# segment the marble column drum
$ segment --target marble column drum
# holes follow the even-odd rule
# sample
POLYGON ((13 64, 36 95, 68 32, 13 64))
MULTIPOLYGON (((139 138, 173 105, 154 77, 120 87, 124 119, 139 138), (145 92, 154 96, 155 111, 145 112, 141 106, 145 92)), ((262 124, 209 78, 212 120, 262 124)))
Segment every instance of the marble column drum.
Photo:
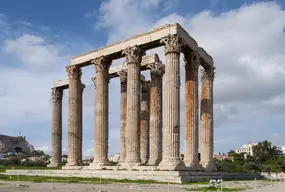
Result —
POLYGON ((200 148, 201 158, 200 163, 203 167, 205 170, 210 171, 216 170, 216 168, 213 159, 213 88, 214 72, 214 68, 210 68, 202 70, 202 74, 201 78, 202 82, 201 105, 201 109, 200 132, 200 148))
POLYGON ((56 167, 60 165, 61 164, 62 150, 62 105, 63 89, 59 88, 52 88, 52 156, 51 163, 47 166, 50 167, 56 167))
POLYGON ((104 57, 99 57, 91 62, 94 63, 96 68, 96 78, 92 78, 95 85, 95 111, 94 134, 95 137, 94 142, 94 159, 90 166, 91 169, 101 169, 105 166, 110 165, 108 158, 108 86, 109 80, 108 75, 108 71, 111 64, 111 60, 109 60, 104 57))
POLYGON ((141 97, 142 95, 141 102, 140 122, 140 151, 141 163, 147 163, 149 158, 149 95, 150 81, 142 81, 141 86, 141 97))
POLYGON ((195 52, 189 52, 184 52, 185 70, 185 105, 184 128, 184 162, 187 167, 191 168, 196 169, 200 168, 199 164, 198 149, 199 130, 198 125, 198 113, 199 107, 198 109, 199 104, 198 97, 198 69, 200 64, 200 60, 199 55, 195 52))
POLYGON ((161 162, 162 158, 162 80, 164 72, 164 67, 165 66, 160 63, 156 62, 148 66, 150 70, 151 77, 150 90, 150 112, 149 133, 149 142, 150 156, 148 162, 148 164, 154 165, 158 165, 161 162))
POLYGON ((78 154, 82 154, 82 144, 80 144, 81 140, 82 126, 82 105, 81 92, 82 88, 81 79, 82 73, 81 68, 80 68, 76 66, 67 66, 66 69, 68 73, 69 81, 69 92, 68 115, 68 158, 66 166, 68 167, 71 166, 80 166, 81 164, 80 165, 81 160, 78 154))
POLYGON ((125 160, 126 153, 125 136, 126 129, 126 125, 127 101, 127 72, 125 69, 124 71, 120 71, 118 74, 120 78, 120 82, 121 86, 120 95, 120 157, 119 164, 123 163, 125 160))
POLYGON ((163 170, 181 170, 185 168, 184 164, 180 158, 180 54, 183 44, 180 38, 176 35, 172 35, 165 38, 160 41, 164 44, 166 60, 165 69, 165 78, 164 99, 163 110, 164 108, 163 127, 164 127, 163 134, 163 158, 161 162, 158 167, 158 169, 163 170))
POLYGON ((140 158, 140 68, 143 52, 140 47, 136 46, 127 49, 122 52, 126 56, 127 68, 128 72, 127 77, 127 116, 125 136, 126 152, 125 163, 123 164, 127 167, 131 167, 140 164, 141 159, 140 158))

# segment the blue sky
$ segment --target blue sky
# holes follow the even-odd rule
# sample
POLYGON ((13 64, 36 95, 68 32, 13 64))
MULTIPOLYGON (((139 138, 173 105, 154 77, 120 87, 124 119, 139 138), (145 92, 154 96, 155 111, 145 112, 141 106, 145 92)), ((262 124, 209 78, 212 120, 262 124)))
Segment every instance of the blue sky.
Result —
MULTIPOLYGON (((71 57, 124 39, 163 24, 179 22, 193 38, 213 56, 217 68, 214 87, 215 107, 215 152, 226 152, 248 142, 255 142, 267 139, 278 145, 285 145, 284 141, 285 80, 285 37, 284 33, 285 21, 285 13, 282 1, 224 0, 201 0, 197 1, 179 0, 117 0, 97 1, 86 0, 82 3, 77 1, 43 1, 29 0, 23 1, 10 0, 0 2, 0 126, 1 134, 18 135, 20 131, 35 147, 49 152, 51 148, 51 88, 53 80, 67 79, 65 68, 69 63, 71 57)), ((83 76, 82 80, 87 86, 84 92, 84 116, 83 121, 84 136, 83 151, 86 156, 92 156, 93 149, 94 89, 91 79, 95 74, 95 66, 88 66, 83 69, 83 76)), ((110 141, 109 152, 114 153, 119 151, 119 80, 112 80, 110 84, 110 107, 109 117, 110 141)), ((65 90, 63 108, 63 148, 67 149, 67 108, 68 92, 65 90)), ((181 92, 181 151, 183 151, 183 141, 184 85, 182 81, 181 92)), ((155 52, 159 54, 161 60, 164 61, 163 49, 161 48, 147 52, 150 54, 155 52)), ((122 60, 115 61, 113 65, 118 65, 124 61, 122 60)), ((181 64, 182 80, 184 76, 184 72, 181 64)), ((143 73, 149 78, 148 72, 143 73)))

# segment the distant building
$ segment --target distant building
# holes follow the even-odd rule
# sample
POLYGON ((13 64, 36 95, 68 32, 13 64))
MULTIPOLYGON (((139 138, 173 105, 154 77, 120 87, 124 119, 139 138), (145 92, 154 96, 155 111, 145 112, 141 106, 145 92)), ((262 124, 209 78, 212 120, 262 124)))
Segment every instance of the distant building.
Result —
POLYGON ((217 153, 219 154, 214 154, 213 157, 214 159, 221 160, 230 160, 234 159, 227 154, 225 153, 217 153))
POLYGON ((253 146, 257 145, 257 143, 247 143, 249 144, 245 144, 241 146, 242 147, 236 149, 235 152, 239 154, 242 153, 247 154, 253 156, 253 146))

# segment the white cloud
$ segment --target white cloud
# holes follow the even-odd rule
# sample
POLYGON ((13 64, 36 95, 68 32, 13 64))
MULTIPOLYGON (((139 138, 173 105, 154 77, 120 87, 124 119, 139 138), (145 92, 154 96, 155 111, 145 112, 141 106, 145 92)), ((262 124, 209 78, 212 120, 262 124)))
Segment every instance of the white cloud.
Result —
POLYGON ((61 64, 66 64, 69 57, 68 55, 64 56, 60 55, 59 50, 57 46, 53 44, 49 44, 44 38, 37 36, 25 34, 15 39, 9 39, 5 41, 4 50, 7 53, 14 55, 19 59, 21 64, 25 67, 32 70, 43 71, 54 69, 59 69, 55 66, 64 66, 61 64))

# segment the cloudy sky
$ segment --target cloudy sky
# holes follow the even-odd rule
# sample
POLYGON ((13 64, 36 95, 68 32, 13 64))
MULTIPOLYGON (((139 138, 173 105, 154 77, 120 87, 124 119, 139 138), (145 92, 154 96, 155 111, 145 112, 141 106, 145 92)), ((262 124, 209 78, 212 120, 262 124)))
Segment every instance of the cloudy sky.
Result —
MULTIPOLYGON (((284 29, 285 25, 285 3, 281 0, 272 1, 252 0, 201 0, 197 1, 181 0, 108 0, 104 1, 86 0, 82 3, 74 0, 57 1, 9 0, 0 2, 0 134, 4 134, 16 136, 20 134, 26 136, 29 142, 37 148, 49 152, 51 148, 51 88, 53 80, 68 78, 64 68, 69 64, 71 57, 130 37, 135 34, 143 32, 160 25, 179 22, 188 32, 214 59, 216 67, 216 77, 214 83, 215 152, 226 152, 248 142, 255 142, 267 139, 278 145, 285 144, 285 39, 284 29)), ((94 88, 90 78, 95 75, 95 66, 84 67, 82 81, 87 86, 84 92, 84 120, 83 125, 84 135, 83 150, 85 156, 91 156, 93 152, 94 102, 94 88)), ((111 80, 110 85, 109 131, 110 129, 109 154, 119 152, 119 80, 111 80)), ((63 108, 63 148, 67 149, 67 111, 68 91, 65 90, 63 108)), ((182 80, 181 93, 181 113, 183 113, 184 85, 182 80)), ((155 50, 164 62, 163 49, 155 50)), ((183 114, 181 114, 181 136, 183 139, 183 114)), ((123 60, 115 61, 114 65, 120 64, 123 60)), ((185 75, 181 65, 182 79, 185 75)), ((183 142, 181 142, 181 151, 183 151, 183 142)))

